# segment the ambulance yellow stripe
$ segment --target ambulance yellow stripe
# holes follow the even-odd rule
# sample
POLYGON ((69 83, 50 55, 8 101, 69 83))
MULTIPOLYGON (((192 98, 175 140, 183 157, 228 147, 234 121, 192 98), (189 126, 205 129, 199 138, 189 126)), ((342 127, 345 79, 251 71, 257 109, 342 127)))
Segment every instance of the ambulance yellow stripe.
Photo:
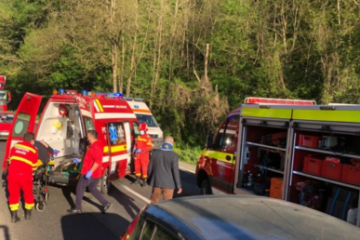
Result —
POLYGON ((34 148, 30 147, 20 144, 15 144, 15 147, 23 148, 28 150, 34 153, 35 155, 36 151, 34 148))
POLYGON ((242 116, 254 117, 271 118, 290 119, 291 119, 292 111, 292 109, 271 109, 253 108, 242 108, 241 111, 242 116))
POLYGON ((204 156, 215 159, 219 161, 231 164, 235 164, 235 161, 234 154, 229 153, 225 153, 217 151, 211 150, 205 150, 202 152, 202 156, 204 156), (230 161, 226 160, 226 156, 230 156, 231 160, 230 161))
POLYGON ((95 101, 100 111, 100 112, 104 112, 103 108, 99 100, 100 99, 95 99, 95 101))
MULTIPOLYGON (((112 146, 110 149, 111 153, 117 153, 122 151, 126 151, 127 150, 127 146, 126 144, 124 145, 112 146)), ((104 148, 104 153, 108 153, 109 152, 109 148, 110 147, 106 146, 104 148)))
POLYGON ((302 110, 294 109, 293 114, 293 119, 296 120, 302 120, 319 121, 323 121, 342 122, 347 122, 360 123, 360 113, 359 111, 339 110, 302 110))

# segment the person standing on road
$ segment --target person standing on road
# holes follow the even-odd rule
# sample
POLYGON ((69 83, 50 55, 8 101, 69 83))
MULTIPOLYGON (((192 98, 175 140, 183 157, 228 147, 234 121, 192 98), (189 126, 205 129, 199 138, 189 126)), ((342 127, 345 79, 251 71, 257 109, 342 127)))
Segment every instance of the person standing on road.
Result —
POLYGON ((180 178, 180 174, 178 164, 178 155, 172 151, 174 142, 173 137, 169 136, 165 138, 165 141, 162 145, 160 150, 153 152, 149 165, 149 171, 148 169, 149 177, 149 185, 153 187, 152 192, 151 199, 151 203, 155 203, 159 201, 161 195, 163 196, 163 200, 168 200, 173 198, 174 188, 178 189, 177 193, 181 195, 182 190, 180 178))
MULTIPOLYGON (((68 212, 73 213, 82 213, 82 200, 85 191, 87 187, 92 194, 103 206, 102 212, 105 214, 112 205, 110 202, 108 202, 97 188, 98 183, 101 176, 101 170, 103 154, 103 146, 98 139, 98 133, 94 130, 90 130, 87 134, 88 142, 89 140, 90 145, 83 160, 83 163, 80 176, 76 189, 76 203, 75 208, 69 209, 68 212)), ((82 161, 77 158, 73 158, 74 162, 78 163, 82 161)))
POLYGON ((33 185, 33 173, 36 169, 38 158, 38 153, 37 149, 33 146, 34 142, 34 133, 27 132, 24 136, 23 141, 16 144, 11 148, 10 153, 9 163, 8 170, 7 183, 9 195, 9 205, 11 212, 11 222, 15 223, 21 220, 20 219, 17 214, 19 207, 19 203, 21 194, 20 192, 22 189, 25 205, 25 219, 30 221, 31 215, 31 211, 34 206, 33 185))
POLYGON ((147 124, 145 123, 141 123, 139 127, 140 134, 137 138, 136 143, 134 150, 136 153, 135 160, 134 158, 135 170, 136 179, 134 183, 135 184, 139 184, 140 182, 140 178, 142 178, 142 186, 145 187, 148 176, 148 174, 149 156, 153 146, 153 141, 151 136, 146 133, 148 129, 147 128, 147 124))

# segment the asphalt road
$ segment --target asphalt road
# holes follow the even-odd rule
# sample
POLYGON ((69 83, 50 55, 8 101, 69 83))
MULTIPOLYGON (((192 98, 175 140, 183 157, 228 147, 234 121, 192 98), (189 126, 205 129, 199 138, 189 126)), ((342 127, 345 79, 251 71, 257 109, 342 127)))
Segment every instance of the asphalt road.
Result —
MULTIPOLYGON (((50 187, 50 197, 45 210, 39 213, 34 209, 32 213, 32 217, 31 221, 25 221, 22 210, 19 211, 21 221, 15 224, 11 224, 6 194, 4 188, 0 188, 0 240, 79 240, 116 240, 125 230, 132 220, 138 213, 149 201, 151 191, 150 187, 143 188, 139 186, 130 185, 133 179, 132 176, 113 182, 112 188, 106 198, 114 204, 106 215, 100 213, 100 206, 90 193, 86 193, 83 203, 83 214, 67 214, 66 210, 73 206, 75 197, 74 190, 68 187, 50 187)), ((184 190, 181 196, 175 195, 175 197, 194 195, 198 194, 198 189, 195 185, 195 177, 193 173, 186 171, 181 171, 181 178, 184 190)), ((5 142, 0 142, 0 159, 3 160, 5 146, 5 142)))

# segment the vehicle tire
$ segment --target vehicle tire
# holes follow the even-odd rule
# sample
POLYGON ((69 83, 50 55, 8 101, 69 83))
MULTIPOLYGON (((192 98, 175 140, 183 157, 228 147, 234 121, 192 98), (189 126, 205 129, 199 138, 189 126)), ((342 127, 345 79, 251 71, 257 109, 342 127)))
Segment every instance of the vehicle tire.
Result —
POLYGON ((104 174, 100 179, 99 184, 99 188, 100 188, 99 190, 104 194, 108 194, 110 190, 110 186, 111 186, 110 182, 108 178, 109 178, 109 172, 107 169, 104 174))
POLYGON ((39 212, 40 212, 44 211, 46 207, 46 203, 44 202, 37 202, 35 205, 35 209, 39 212))
POLYGON ((212 194, 211 189, 210 183, 208 179, 203 179, 200 186, 200 195, 207 195, 212 194))

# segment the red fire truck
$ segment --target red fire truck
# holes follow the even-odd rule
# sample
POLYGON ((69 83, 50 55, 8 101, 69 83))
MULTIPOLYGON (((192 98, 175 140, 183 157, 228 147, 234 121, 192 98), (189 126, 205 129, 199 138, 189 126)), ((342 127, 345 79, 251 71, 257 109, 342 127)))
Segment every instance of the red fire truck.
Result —
POLYGON ((73 164, 72 157, 82 158, 85 153, 87 144, 86 133, 88 130, 95 129, 99 135, 99 140, 104 144, 104 152, 102 170, 103 175, 100 187, 103 192, 107 192, 111 180, 122 178, 131 172, 131 153, 133 142, 135 138, 134 134, 138 134, 138 122, 127 102, 121 99, 121 94, 97 94, 93 93, 89 94, 84 91, 80 94, 73 90, 66 90, 60 89, 59 92, 55 91, 46 104, 36 127, 35 124, 42 97, 31 93, 26 93, 20 103, 16 112, 9 137, 6 147, 3 167, 5 167, 9 156, 9 151, 14 144, 22 139, 23 136, 27 131, 34 132, 37 140, 43 140, 49 144, 55 151, 55 157, 53 169, 53 174, 49 177, 49 181, 55 184, 70 185, 76 183, 79 173, 80 164, 73 164))
POLYGON ((220 193, 241 194, 256 194, 300 204, 315 209, 359 226, 360 222, 360 212, 358 208, 360 201, 360 105, 342 104, 316 105, 315 101, 301 100, 269 99, 252 97, 245 99, 245 104, 230 113, 213 136, 208 136, 206 147, 199 158, 196 168, 197 182, 202 194, 220 193))
POLYGON ((0 78, 0 139, 4 140, 8 137, 12 121, 13 121, 14 114, 12 112, 8 112, 7 104, 11 101, 11 93, 7 90, 5 90, 6 84, 6 76, 1 75, 0 78))

